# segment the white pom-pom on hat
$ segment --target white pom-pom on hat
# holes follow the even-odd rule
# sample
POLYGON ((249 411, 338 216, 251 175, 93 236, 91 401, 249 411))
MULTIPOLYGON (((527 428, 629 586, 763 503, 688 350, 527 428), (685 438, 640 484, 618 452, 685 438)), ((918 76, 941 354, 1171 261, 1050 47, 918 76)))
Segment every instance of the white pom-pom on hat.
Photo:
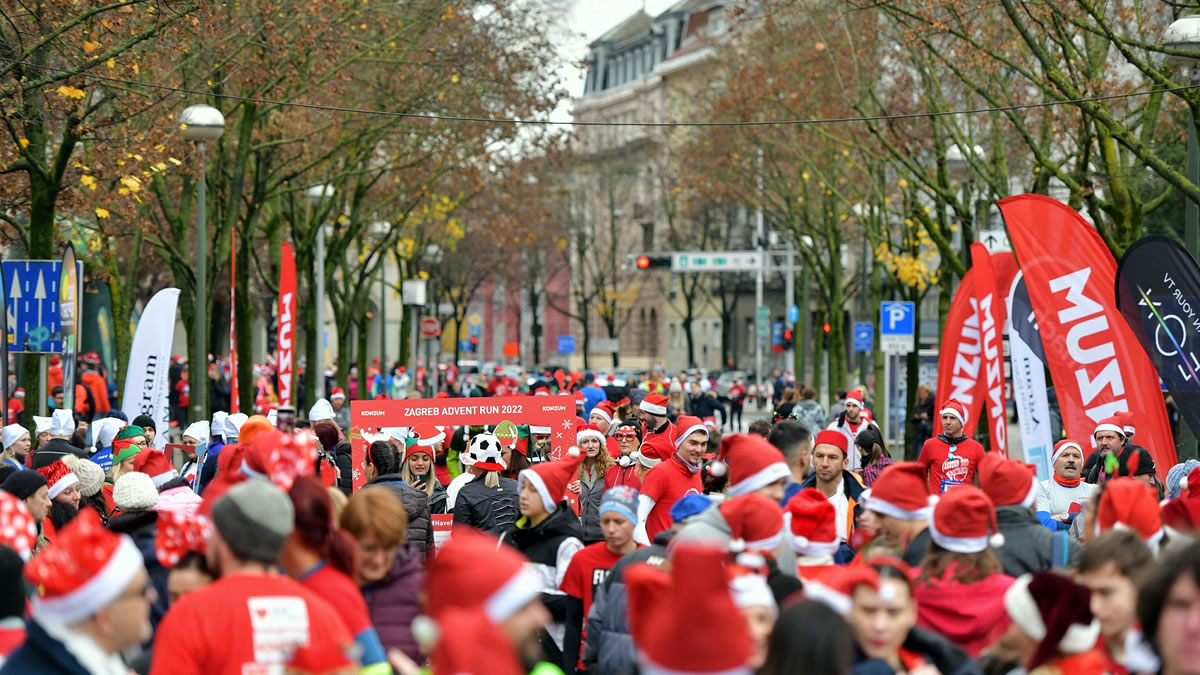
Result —
POLYGON ((989 537, 989 545, 993 548, 1000 548, 1004 546, 1006 541, 1005 536, 1001 533, 997 532, 989 537))
POLYGON ((709 474, 714 477, 721 477, 727 474, 727 465, 720 460, 711 462, 708 468, 709 474))
POLYGON ((575 446, 571 446, 567 452, 567 456, 572 457, 576 457, 581 456, 582 452, 579 447, 575 446))
POLYGON ((927 502, 930 507, 935 506, 938 502, 940 498, 938 495, 929 495, 927 502))
POLYGON ((412 620, 411 627, 411 632, 416 642, 427 650, 431 650, 438 642, 440 638, 440 631, 436 622, 430 617, 423 615, 419 615, 412 620))

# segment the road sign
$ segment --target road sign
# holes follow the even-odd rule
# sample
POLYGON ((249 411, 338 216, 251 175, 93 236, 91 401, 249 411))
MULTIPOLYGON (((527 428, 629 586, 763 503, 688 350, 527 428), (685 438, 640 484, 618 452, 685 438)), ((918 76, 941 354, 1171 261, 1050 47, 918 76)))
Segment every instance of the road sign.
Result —
POLYGON ((874 325, 870 322, 855 322, 853 330, 853 347, 855 352, 868 352, 873 349, 874 325))
POLYGON ((757 328, 757 335, 760 340, 765 340, 768 334, 769 322, 769 308, 765 305, 759 305, 757 308, 756 320, 757 328))
POLYGON ((557 342, 557 350, 559 354, 571 354, 575 352, 576 346, 574 336, 568 335, 563 335, 558 337, 557 342))
POLYGON ((679 272, 719 272, 752 271, 759 269, 762 264, 762 254, 756 251, 725 251, 721 252, 707 251, 698 252, 672 252, 672 271, 679 272))
POLYGON ((436 338, 441 335, 442 331, 440 321, 434 317, 425 317, 421 319, 419 329, 422 337, 428 339, 436 338))
POLYGON ((589 346, 591 353, 611 353, 620 351, 620 343, 619 338, 591 338, 589 346))
POLYGON ((984 244, 990 253, 1008 252, 1012 251, 1010 242, 1006 233, 1002 228, 995 230, 983 230, 978 233, 978 241, 984 244))
POLYGON ((799 320, 800 314, 799 307, 795 304, 793 304, 788 308, 786 317, 789 324, 795 325, 799 320))
POLYGON ((915 308, 913 302, 882 302, 881 309, 880 349, 886 353, 907 353, 913 351, 915 347, 913 334, 915 322, 915 308))
POLYGON ((464 339, 459 341, 458 346, 458 350, 461 352, 467 352, 471 351, 472 344, 469 339, 464 339))
MULTIPOLYGON (((63 349, 62 330, 58 296, 61 260, 15 260, 2 262, 6 285, 6 307, 8 327, 8 344, 10 352, 34 352, 61 353, 63 349)), ((82 262, 77 262, 78 278, 82 278, 82 262)))

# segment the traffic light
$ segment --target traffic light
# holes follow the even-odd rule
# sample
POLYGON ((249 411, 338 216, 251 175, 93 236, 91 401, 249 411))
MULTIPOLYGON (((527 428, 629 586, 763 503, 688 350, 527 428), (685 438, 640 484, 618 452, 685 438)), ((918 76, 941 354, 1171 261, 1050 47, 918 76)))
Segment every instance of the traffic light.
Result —
POLYGON ((641 255, 636 258, 636 265, 639 270, 643 270, 665 268, 670 268, 672 263, 671 255, 641 255))
POLYGON ((468 351, 473 352, 477 352, 478 348, 479 338, 477 337, 470 337, 470 346, 468 351))
POLYGON ((783 351, 787 351, 793 349, 794 343, 794 336, 791 328, 785 328, 784 330, 781 344, 783 351))

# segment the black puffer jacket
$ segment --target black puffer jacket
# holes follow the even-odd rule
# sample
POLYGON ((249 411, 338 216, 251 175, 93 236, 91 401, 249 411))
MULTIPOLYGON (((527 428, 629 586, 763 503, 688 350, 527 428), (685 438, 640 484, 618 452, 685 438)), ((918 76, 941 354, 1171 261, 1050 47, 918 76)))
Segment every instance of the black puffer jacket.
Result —
POLYGON ((351 451, 352 446, 348 440, 341 439, 335 447, 335 461, 339 472, 336 484, 341 491, 348 496, 352 495, 353 487, 353 463, 351 451))
MULTIPOLYGON (((981 671, 976 663, 961 649, 939 634, 915 627, 910 630, 903 645, 904 649, 919 654, 943 675, 980 675, 981 671)), ((856 661, 852 670, 853 675, 891 675, 896 672, 885 660, 869 659, 856 647, 856 661)))
POLYGON ((377 485, 384 487, 390 491, 403 503, 408 519, 407 542, 423 553, 428 559, 432 559, 434 552, 433 535, 428 498, 424 492, 416 489, 404 481, 400 474, 387 474, 371 479, 367 484, 368 486, 377 485))
POLYGON ((430 514, 443 514, 447 513, 448 495, 446 488, 435 480, 434 491, 432 495, 428 496, 429 508, 430 514))
POLYGON ((453 513, 455 526, 466 525, 499 536, 514 531, 519 514, 517 482, 512 479, 500 477, 498 486, 494 488, 486 487, 485 479, 482 475, 466 483, 458 492, 453 513))

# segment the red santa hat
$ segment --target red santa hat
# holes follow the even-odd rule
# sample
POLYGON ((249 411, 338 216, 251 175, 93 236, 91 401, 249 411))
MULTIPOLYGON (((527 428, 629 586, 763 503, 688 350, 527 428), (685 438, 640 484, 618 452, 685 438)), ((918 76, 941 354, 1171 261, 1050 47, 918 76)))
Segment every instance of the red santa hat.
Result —
POLYGON ((342 399, 346 399, 346 394, 342 388, 334 387, 330 395, 330 400, 342 399))
MULTIPOLYGON (((791 476, 791 472, 782 453, 764 438, 756 434, 731 434, 723 437, 718 455, 721 464, 712 464, 712 473, 717 476, 723 475, 727 466, 729 474, 729 484, 726 491, 732 497, 751 493, 777 481, 791 476)), ((838 433, 843 439, 844 435, 838 433)))
POLYGON ((968 415, 966 407, 960 402, 954 399, 948 399, 938 414, 943 415, 950 414, 957 418, 965 428, 968 420, 968 415))
POLYGON ((603 447, 605 443, 605 436, 595 424, 582 424, 577 427, 576 432, 576 444, 582 444, 583 440, 590 438, 599 441, 603 447))
POLYGON ((446 437, 445 432, 437 426, 427 423, 422 423, 414 426, 408 437, 416 439, 414 445, 426 448, 431 448, 440 442, 444 441, 446 437))
POLYGON ((1093 437, 1102 432, 1113 432, 1122 437, 1126 436, 1123 421, 1115 416, 1101 420, 1095 428, 1093 433, 1093 437))
POLYGON ((645 396, 639 405, 640 410, 649 414, 660 416, 666 416, 668 400, 666 396, 652 393, 645 396))
POLYGON ((0 543, 7 546, 17 552, 24 561, 28 562, 33 549, 36 544, 38 536, 37 528, 33 518, 23 500, 6 491, 0 490, 0 543))
POLYGON ((155 487, 159 488, 164 484, 178 477, 178 473, 162 451, 147 449, 136 454, 134 461, 134 471, 146 474, 150 477, 155 487))
POLYGON ((444 612, 439 623, 448 628, 435 637, 436 646, 433 651, 433 675, 486 674, 491 675, 525 675, 526 671, 511 640, 497 622, 493 622, 481 609, 452 607, 444 612))
POLYGON ((859 585, 865 585, 875 589, 879 588, 879 574, 871 565, 855 564, 847 566, 838 566, 830 569, 819 579, 810 579, 805 581, 803 591, 805 597, 825 604, 843 617, 850 613, 854 591, 859 585))
POLYGON ((1191 496, 1172 499, 1163 504, 1161 510, 1161 515, 1165 531, 1174 537, 1178 535, 1185 535, 1194 538, 1200 529, 1200 498, 1191 496))
POLYGON ((46 479, 48 487, 48 497, 52 500, 72 485, 78 485, 78 479, 61 460, 56 460, 51 464, 38 468, 37 472, 46 479))
POLYGON ((530 468, 522 470, 518 475, 517 480, 518 494, 526 482, 532 484, 537 491, 547 512, 553 512, 564 497, 569 483, 577 479, 579 466, 583 458, 583 454, 578 447, 571 447, 562 459, 536 464, 530 468))
POLYGON ((711 417, 704 417, 702 420, 705 426, 711 431, 715 431, 718 427, 715 417, 709 416, 711 417))
POLYGON ((1124 529, 1133 531, 1154 550, 1163 536, 1162 518, 1155 492, 1148 486, 1135 478, 1112 478, 1104 484, 1096 511, 1095 528, 1097 534, 1113 529, 1124 529))
POLYGON ((926 520, 930 518, 932 504, 937 503, 937 497, 929 495, 925 472, 920 465, 914 462, 899 462, 886 467, 877 478, 871 489, 866 508, 874 512, 903 520, 914 521, 926 520))
POLYGON ((1065 450, 1073 448, 1079 451, 1081 455, 1085 454, 1079 443, 1069 439, 1064 439, 1055 444, 1051 460, 1052 468, 1054 464, 1060 456, 1065 450))
POLYGON ((647 436, 633 455, 637 461, 648 468, 652 468, 671 455, 675 450, 670 440, 663 434, 654 434, 647 436))
POLYGON ((814 450, 817 446, 824 445, 832 445, 841 450, 844 456, 848 456, 849 443, 849 439, 847 435, 839 431, 831 429, 826 429, 818 432, 814 442, 814 450))
POLYGON ((1200 496, 1200 466, 1190 472, 1180 481, 1179 486, 1180 494, 1188 496, 1200 496))
POLYGON ((426 611, 429 617, 440 622, 444 614, 452 608, 467 609, 481 609, 491 622, 501 623, 540 595, 543 583, 526 558, 511 546, 502 546, 496 538, 467 527, 458 527, 429 566, 426 587, 426 611))
POLYGON ((790 516, 791 544, 794 552, 799 556, 831 556, 838 550, 839 544, 836 528, 836 509, 824 494, 815 488, 805 488, 793 496, 787 503, 787 511, 790 516))
POLYGON ((706 439, 710 436, 709 431, 702 421, 698 417, 685 415, 680 415, 677 420, 675 427, 677 433, 674 439, 674 445, 677 450, 687 438, 692 434, 698 432, 703 432, 706 439))
POLYGON ((56 539, 25 566, 25 577, 36 590, 31 600, 35 617, 51 619, 63 624, 73 624, 89 617, 110 604, 126 591, 126 587, 144 567, 143 557, 129 535, 114 533, 104 527, 95 509, 83 509, 72 521, 59 531, 56 539))
POLYGON ((855 405, 860 408, 864 408, 863 401, 863 395, 861 389, 854 389, 849 392, 844 400, 844 405, 855 405))
POLYGON ((1022 575, 1007 590, 1004 597, 1005 608, 1010 618, 1030 637, 1038 642, 1030 661, 1025 665, 1026 671, 1033 672, 1059 654, 1081 654, 1094 648, 1100 635, 1100 625, 1090 611, 1090 590, 1061 574, 1044 571, 1033 574, 1022 575))
POLYGON ((980 486, 996 507, 1017 505, 1027 508, 1032 507, 1035 500, 1038 486, 1036 472, 1028 466, 1018 461, 1004 458, 997 453, 987 453, 980 463, 978 472, 980 486))
POLYGON ((615 413, 615 404, 606 400, 597 404, 591 411, 589 416, 597 416, 601 418, 606 422, 610 424, 613 422, 613 416, 615 413))
POLYGON ((985 551, 990 546, 996 548, 1004 546, 1004 538, 998 529, 994 504, 982 490, 971 485, 962 485, 950 490, 941 496, 934 508, 929 530, 932 540, 940 547, 951 552, 967 554, 985 551))
POLYGON ((1117 419, 1120 420, 1124 434, 1128 439, 1132 439, 1135 435, 1136 429, 1134 416, 1128 412, 1121 412, 1116 415, 1117 419))
POLYGON ((631 633, 637 636, 638 662, 643 675, 690 675, 694 674, 747 675, 752 671, 746 665, 752 654, 752 642, 747 623, 735 604, 728 584, 725 566, 727 554, 718 548, 684 543, 673 550, 671 576, 645 563, 632 565, 625 572, 631 633), (695 626, 706 626, 704 631, 696 631, 695 626))
POLYGON ((210 519, 204 516, 193 516, 181 511, 169 510, 164 511, 160 510, 157 517, 155 541, 155 556, 162 566, 169 569, 175 566, 182 557, 189 552, 205 553, 212 526, 210 519))
POLYGON ((782 512, 777 502, 757 494, 748 494, 727 499, 718 506, 721 515, 730 527, 732 539, 731 547, 735 550, 748 550, 771 551, 778 547, 782 540, 784 525, 782 512))

